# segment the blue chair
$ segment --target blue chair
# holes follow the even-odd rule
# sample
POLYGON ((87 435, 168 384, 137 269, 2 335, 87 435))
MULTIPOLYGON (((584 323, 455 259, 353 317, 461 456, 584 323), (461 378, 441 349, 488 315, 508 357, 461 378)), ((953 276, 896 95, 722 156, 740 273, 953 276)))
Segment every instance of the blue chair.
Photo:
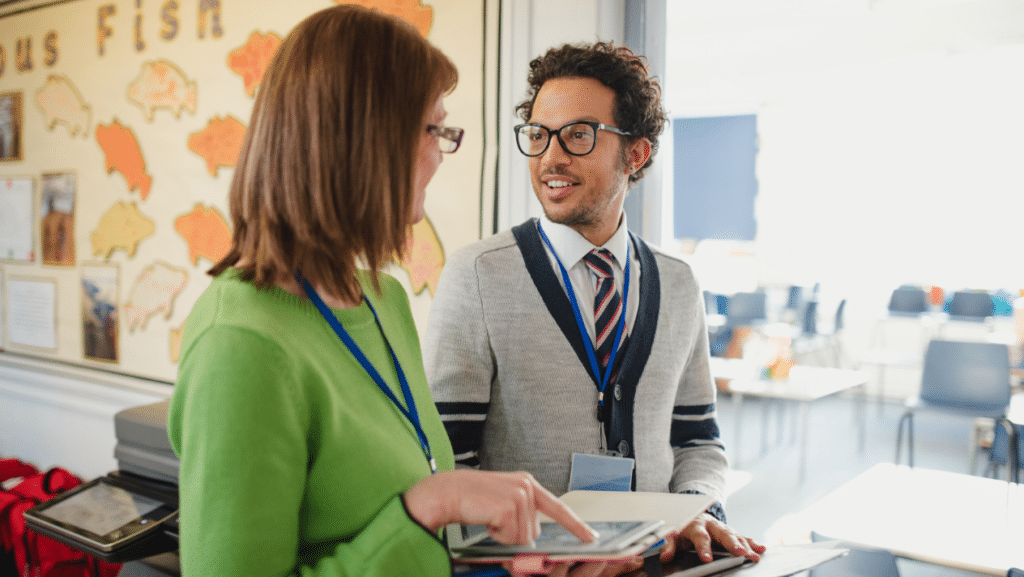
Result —
POLYGON ((898 423, 895 463, 900 463, 904 423, 907 427, 909 466, 914 467, 913 428, 914 412, 927 411, 974 417, 1002 418, 1009 406, 1011 393, 1009 357, 1009 350, 1006 345, 997 343, 931 340, 926 351, 919 396, 906 401, 906 410, 898 423))
MULTIPOLYGON (((843 541, 840 546, 850 549, 849 554, 837 558, 812 568, 809 572, 809 577, 900 577, 895 556, 890 552, 885 550, 862 548, 853 546, 843 541)), ((812 542, 818 542, 831 540, 812 531, 812 542)))
POLYGON ((1014 568, 1010 568, 1007 573, 1007 577, 1024 577, 1024 569, 1014 568))

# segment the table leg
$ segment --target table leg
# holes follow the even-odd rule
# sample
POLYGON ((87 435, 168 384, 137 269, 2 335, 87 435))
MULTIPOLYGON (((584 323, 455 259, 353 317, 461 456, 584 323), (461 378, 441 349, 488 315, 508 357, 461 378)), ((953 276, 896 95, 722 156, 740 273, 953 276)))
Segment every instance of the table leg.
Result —
POLYGON ((743 397, 742 393, 731 392, 734 405, 734 411, 736 424, 735 427, 734 452, 734 466, 738 467, 740 462, 741 450, 742 416, 743 397))
POLYGON ((768 443, 767 444, 769 421, 769 406, 771 401, 766 399, 762 399, 762 428, 761 451, 762 456, 767 453, 768 443))
POLYGON ((859 454, 863 455, 866 443, 866 408, 867 384, 865 383, 860 388, 860 393, 857 400, 857 407, 859 431, 859 454))
POLYGON ((799 479, 802 483, 806 476, 806 466, 808 446, 808 433, 809 411, 808 402, 800 402, 800 423, 801 429, 800 463, 800 472, 799 479))
POLYGON ((878 410, 879 416, 882 416, 884 409, 884 401, 885 397, 884 392, 884 383, 885 363, 881 361, 878 365, 878 410))
POLYGON ((787 401, 779 399, 778 402, 778 407, 777 416, 778 420, 777 427, 777 445, 781 445, 784 444, 785 434, 785 418, 788 411, 787 401))

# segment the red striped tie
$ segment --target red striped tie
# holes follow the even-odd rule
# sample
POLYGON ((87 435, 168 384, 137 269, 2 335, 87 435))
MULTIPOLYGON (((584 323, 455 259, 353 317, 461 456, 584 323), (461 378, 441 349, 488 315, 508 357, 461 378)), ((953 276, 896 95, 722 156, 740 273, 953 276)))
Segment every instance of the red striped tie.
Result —
POLYGON ((594 249, 582 258, 596 278, 596 291, 594 303, 595 333, 595 353, 603 375, 608 362, 620 316, 622 312, 622 304, 619 292, 616 288, 613 272, 614 257, 605 249, 594 249))

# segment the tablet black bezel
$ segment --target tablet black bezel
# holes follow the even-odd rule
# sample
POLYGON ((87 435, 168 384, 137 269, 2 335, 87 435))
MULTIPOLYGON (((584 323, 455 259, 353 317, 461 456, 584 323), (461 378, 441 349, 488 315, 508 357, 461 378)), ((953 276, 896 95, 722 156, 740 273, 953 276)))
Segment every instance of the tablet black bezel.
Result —
POLYGON ((70 539, 81 542, 89 547, 106 552, 110 552, 153 532, 159 531, 162 524, 175 516, 179 510, 176 502, 169 503, 164 495, 138 487, 131 483, 126 483, 117 478, 107 476, 92 480, 39 505, 25 512, 26 521, 32 529, 34 524, 58 533, 70 539), (103 535, 97 534, 82 527, 62 521, 47 515, 47 510, 56 505, 74 497, 101 484, 105 484, 121 490, 163 503, 158 507, 103 535))

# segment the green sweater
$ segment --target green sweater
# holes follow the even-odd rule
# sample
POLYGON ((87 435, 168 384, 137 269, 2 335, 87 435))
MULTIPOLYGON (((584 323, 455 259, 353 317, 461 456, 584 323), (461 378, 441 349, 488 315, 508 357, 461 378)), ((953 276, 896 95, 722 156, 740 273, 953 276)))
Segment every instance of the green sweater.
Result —
MULTIPOLYGON (((180 549, 183 576, 344 575, 450 575, 451 565, 440 539, 410 518, 400 495, 431 471, 412 425, 377 387, 310 301, 274 287, 258 291, 231 270, 214 279, 190 312, 184 337, 176 387, 171 400, 168 422, 170 441, 180 460, 180 549)), ((408 379, 439 470, 453 469, 452 450, 425 381, 418 337, 405 292, 396 280, 383 274, 381 294, 375 294, 367 274, 359 278, 408 379)), ((359 307, 333 311, 399 399, 403 398, 391 357, 366 302, 359 307)))

